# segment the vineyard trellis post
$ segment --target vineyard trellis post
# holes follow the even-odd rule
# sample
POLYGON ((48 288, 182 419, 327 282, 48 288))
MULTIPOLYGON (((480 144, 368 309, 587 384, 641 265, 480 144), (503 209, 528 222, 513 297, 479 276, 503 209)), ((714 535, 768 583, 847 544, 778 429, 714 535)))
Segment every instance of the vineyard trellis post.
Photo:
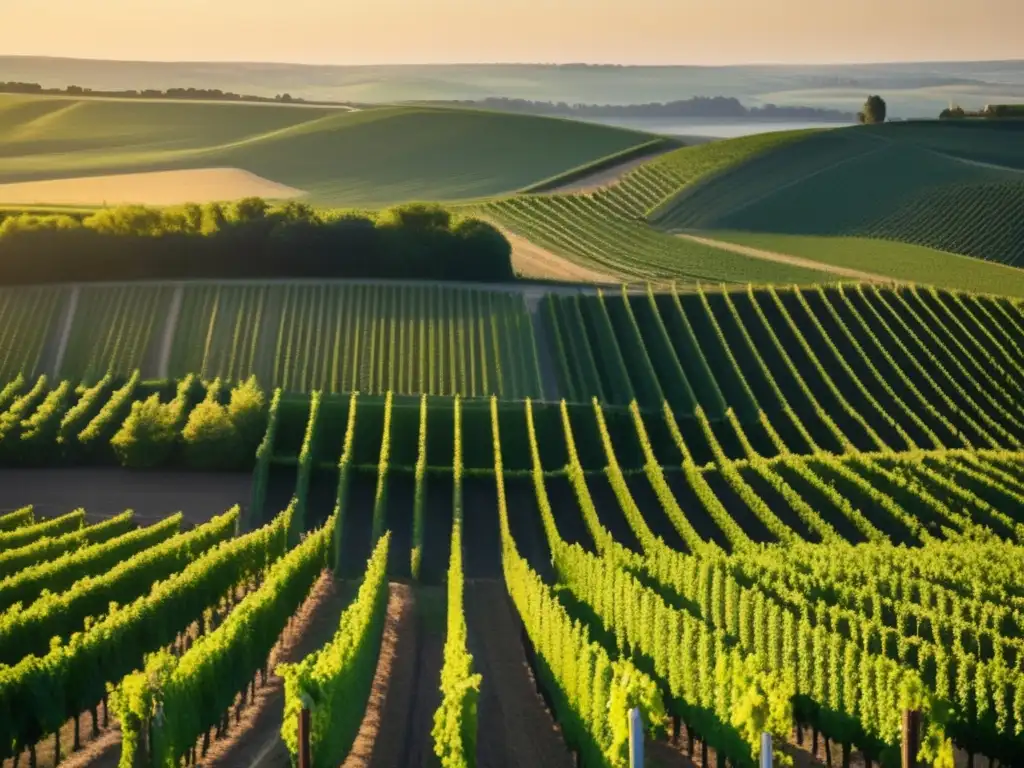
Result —
POLYGON ((630 760, 630 768, 642 768, 644 764, 644 734, 643 729, 642 716, 639 708, 635 707, 629 712, 629 738, 630 760))
POLYGON ((773 762, 773 744, 771 734, 767 732, 762 732, 761 739, 760 762, 760 768, 772 768, 773 762))
POLYGON ((917 764, 917 756, 920 750, 921 716, 921 712, 917 710, 904 710, 902 714, 902 737, 901 741, 902 751, 902 768, 914 768, 917 764))
POLYGON ((310 708, 303 706, 298 715, 298 768, 311 768, 310 745, 310 708))

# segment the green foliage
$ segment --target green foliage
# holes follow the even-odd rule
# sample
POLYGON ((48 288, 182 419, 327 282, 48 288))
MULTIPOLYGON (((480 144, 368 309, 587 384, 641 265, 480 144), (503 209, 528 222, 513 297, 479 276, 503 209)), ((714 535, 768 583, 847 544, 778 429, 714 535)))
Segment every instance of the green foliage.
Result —
POLYGON ((316 440, 318 435, 321 400, 321 392, 314 392, 310 399, 309 415, 303 440, 298 458, 298 468, 295 495, 296 511, 293 528, 290 534, 290 541, 294 545, 306 529, 306 505, 310 480, 314 465, 316 440))
POLYGON ((462 529, 463 525, 462 488, 463 473, 462 452, 462 410, 460 400, 455 397, 455 433, 453 467, 453 516, 449 567, 447 579, 447 630, 441 673, 441 704, 434 714, 432 734, 434 752, 443 768, 472 768, 476 763, 477 721, 477 704, 482 677, 472 671, 473 659, 467 648, 468 641, 463 599, 464 587, 462 529))
POLYGON ((236 430, 241 444, 248 456, 250 446, 254 452, 264 432, 267 406, 266 397, 255 375, 238 384, 231 390, 228 408, 228 415, 236 430))
MULTIPOLYGON (((377 467, 377 479, 372 515, 371 541, 373 545, 385 533, 388 490, 388 472, 390 465, 390 457, 392 406, 393 400, 392 395, 389 391, 385 397, 383 426, 381 440, 380 452, 377 467)), ((458 406, 458 398, 456 398, 456 409, 458 406)))
POLYGON ((134 468, 146 468, 164 465, 170 461, 178 444, 179 435, 188 417, 192 394, 197 379, 191 374, 179 383, 174 399, 167 403, 162 403, 159 394, 154 394, 145 400, 133 403, 129 415, 110 442, 123 466, 134 468))
POLYGON ((411 574, 414 579, 419 580, 421 576, 422 557, 424 530, 424 519, 426 504, 427 432, 427 395, 422 395, 420 400, 417 460, 415 468, 415 483, 413 513, 413 526, 411 552, 411 574))
MULTIPOLYGON (((289 508, 270 525, 239 538, 227 540, 173 576, 153 586, 147 594, 127 606, 115 606, 83 632, 73 635, 68 643, 54 646, 45 657, 27 656, 0 676, 0 757, 12 757, 102 699, 107 688, 143 666, 146 655, 172 644, 177 634, 200 620, 231 590, 255 578, 283 555, 292 514, 289 508), (39 707, 24 707, 24 701, 40 701, 39 707)), ((126 706, 141 706, 144 701, 153 702, 143 686, 136 685, 137 678, 129 678, 123 696, 117 696, 117 712, 126 713, 126 706)), ((137 730, 121 716, 125 749, 137 743, 137 730)), ((175 516, 164 522, 176 527, 181 516, 175 516)), ((115 562, 128 558, 125 552, 115 562)))
MULTIPOLYGON (((0 582, 0 610, 6 610, 17 603, 26 607, 46 591, 57 593, 69 588, 81 579, 102 573, 118 564, 121 560, 134 555, 173 536, 178 532, 182 518, 181 513, 176 513, 150 526, 129 532, 107 541, 102 541, 83 548, 73 549, 51 560, 45 560, 12 574, 0 582)), ((82 512, 77 512, 77 522, 80 527, 82 512)))
MULTIPOLYGON (((18 547, 7 546, 0 548, 0 580, 38 563, 49 561, 65 553, 92 544, 98 544, 126 533, 134 527, 133 512, 127 511, 95 525, 73 529, 65 534, 52 529, 44 537, 18 547)), ((80 513, 74 513, 81 520, 80 513)))
POLYGON ((282 723, 282 737, 294 760, 298 753, 298 715, 303 706, 311 709, 310 748, 315 768, 339 765, 349 752, 360 727, 376 670, 388 600, 387 564, 390 534, 386 534, 378 542, 368 562, 365 574, 355 599, 341 616, 338 630, 327 644, 295 663, 278 665, 275 672, 285 680, 285 713, 282 723))
POLYGON ((63 446, 67 452, 71 452, 78 436, 97 414, 109 397, 114 378, 113 373, 108 373, 92 386, 83 388, 76 403, 64 413, 57 430, 57 442, 63 446))
POLYGON ((0 532, 7 532, 15 530, 24 526, 29 526, 33 524, 34 520, 33 506, 27 506, 22 508, 0 515, 0 532))
POLYGON ((255 376, 231 389, 229 404, 225 406, 218 401, 221 385, 219 379, 209 386, 205 399, 192 409, 182 432, 183 455, 186 465, 201 469, 247 469, 252 464, 260 438, 265 429, 266 411, 265 398, 255 376))
MULTIPOLYGON (((320 212, 298 202, 275 207, 259 198, 244 198, 225 209, 217 203, 175 209, 152 208, 138 205, 104 208, 79 220, 62 218, 52 227, 36 216, 17 215, 5 218, 0 229, 0 246, 6 257, 0 268, 0 284, 47 283, 59 274, 63 280, 91 280, 292 277, 413 277, 454 280, 503 281, 513 279, 511 247, 503 235, 488 222, 456 216, 437 204, 408 204, 388 209, 375 216, 355 211, 320 212)), ((93 353, 71 347, 72 355, 93 353)), ((125 334, 134 338, 135 328, 125 334)))
POLYGON ((136 370, 120 388, 114 391, 98 412, 77 435, 77 445, 74 449, 87 460, 101 461, 113 452, 109 441, 114 437, 126 416, 130 413, 135 391, 140 381, 140 373, 136 370))
POLYGON ((18 455, 20 433, 22 421, 29 417, 38 404, 45 398, 48 388, 47 376, 42 375, 37 380, 33 387, 24 394, 13 399, 7 409, 0 414, 0 456, 9 459, 18 455))
POLYGON ((269 470, 278 424, 278 417, 282 392, 277 388, 273 394, 268 412, 266 429, 263 438, 256 451, 256 461, 253 473, 252 492, 245 527, 250 530, 262 522, 269 470))
MULTIPOLYGON (((97 619, 103 616, 111 604, 126 605, 147 592, 152 584, 172 576, 233 534, 239 510, 235 508, 188 532, 169 538, 112 565, 105 571, 93 571, 93 575, 85 575, 64 591, 47 593, 22 609, 8 610, 0 619, 0 662, 14 664, 28 654, 45 655, 53 637, 67 638, 84 628, 89 618, 97 619)), ((128 512, 111 521, 116 529, 132 524, 132 513, 128 512)), ((110 524, 104 524, 106 529, 94 532, 108 537, 110 524)))
MULTIPOLYGON (((242 599, 219 628, 201 638, 178 660, 164 650, 148 658, 145 670, 129 675, 121 685, 123 690, 136 691, 131 696, 118 696, 118 715, 126 732, 125 745, 138 745, 138 732, 148 727, 155 714, 148 704, 161 713, 152 730, 151 754, 154 765, 174 765, 193 747, 199 735, 219 722, 237 694, 248 687, 256 673, 265 666, 270 652, 289 619, 305 599, 326 563, 336 517, 332 515, 325 526, 312 534, 268 570, 260 587, 242 599), (152 693, 139 694, 143 685, 152 686, 152 693), (245 660, 240 663, 228 663, 236 659, 245 660)), ((123 748, 120 765, 128 768, 136 758, 134 752, 123 748)))
POLYGON ((0 533, 0 551, 5 551, 20 548, 47 537, 60 536, 66 533, 80 529, 84 523, 84 510, 78 510, 70 513, 33 524, 23 525, 7 531, 0 533))
POLYGON ((863 107, 862 111, 858 113, 858 119, 861 124, 871 124, 884 123, 886 118, 886 104, 883 98, 877 95, 873 95, 868 97, 863 107))

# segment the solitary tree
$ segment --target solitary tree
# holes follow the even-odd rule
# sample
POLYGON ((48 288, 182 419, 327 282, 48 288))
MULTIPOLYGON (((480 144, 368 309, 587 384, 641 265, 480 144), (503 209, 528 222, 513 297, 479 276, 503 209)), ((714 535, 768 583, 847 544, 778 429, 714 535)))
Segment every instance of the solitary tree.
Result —
POLYGON ((865 124, 884 123, 886 116, 886 103, 879 95, 870 95, 864 105, 863 110, 858 113, 859 122, 865 124))

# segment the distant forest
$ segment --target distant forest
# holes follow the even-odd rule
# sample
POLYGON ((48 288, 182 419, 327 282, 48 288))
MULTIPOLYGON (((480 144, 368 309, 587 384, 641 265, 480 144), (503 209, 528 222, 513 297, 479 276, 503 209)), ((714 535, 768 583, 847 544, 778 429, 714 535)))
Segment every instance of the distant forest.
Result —
POLYGON ((285 93, 270 97, 242 94, 214 89, 181 88, 132 90, 96 90, 75 85, 70 85, 65 88, 45 88, 37 83, 9 81, 0 83, 0 93, 86 97, 127 98, 214 101, 227 101, 338 106, 350 106, 349 102, 319 101, 311 101, 285 93))
POLYGON ((440 105, 455 105, 540 115, 579 117, 634 117, 639 118, 674 117, 720 118, 764 120, 803 120, 849 122, 857 122, 856 113, 829 109, 799 106, 778 106, 770 103, 762 107, 746 107, 735 97, 708 97, 698 96, 690 99, 629 105, 573 104, 562 102, 538 101, 494 97, 476 100, 428 102, 440 105))

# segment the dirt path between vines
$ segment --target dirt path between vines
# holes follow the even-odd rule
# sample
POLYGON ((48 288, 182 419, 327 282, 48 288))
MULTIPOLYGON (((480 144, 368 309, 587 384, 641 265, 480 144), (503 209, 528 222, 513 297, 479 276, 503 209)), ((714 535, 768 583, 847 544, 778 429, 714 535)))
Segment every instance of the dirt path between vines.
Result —
POLYGON ((806 258, 794 256, 730 242, 689 234, 680 233, 675 236, 686 240, 758 259, 826 272, 839 276, 861 281, 888 283, 901 282, 889 276, 836 266, 806 258))
POLYGON ((284 707, 284 679, 272 672, 279 663, 298 661, 327 642, 337 630, 340 615, 353 596, 356 588, 355 583, 338 582, 326 571, 315 584, 312 591, 280 638, 271 655, 267 684, 257 689, 255 702, 246 707, 239 722, 231 722, 227 736, 215 742, 201 762, 206 768, 234 766, 287 766, 289 762, 287 749, 281 740, 280 732, 284 707))
POLYGON ((415 659, 413 653, 416 639, 415 624, 415 595, 408 584, 391 583, 389 587, 387 615, 376 672, 362 722, 350 753, 342 764, 342 768, 378 768, 401 765, 401 757, 407 732, 406 726, 411 688, 414 681, 415 659))
POLYGON ((551 714, 538 694, 520 639, 520 627, 511 607, 502 582, 496 579, 472 579, 466 581, 465 598, 470 650, 474 657, 474 667, 483 677, 478 708, 477 768, 571 768, 573 761, 551 714))

